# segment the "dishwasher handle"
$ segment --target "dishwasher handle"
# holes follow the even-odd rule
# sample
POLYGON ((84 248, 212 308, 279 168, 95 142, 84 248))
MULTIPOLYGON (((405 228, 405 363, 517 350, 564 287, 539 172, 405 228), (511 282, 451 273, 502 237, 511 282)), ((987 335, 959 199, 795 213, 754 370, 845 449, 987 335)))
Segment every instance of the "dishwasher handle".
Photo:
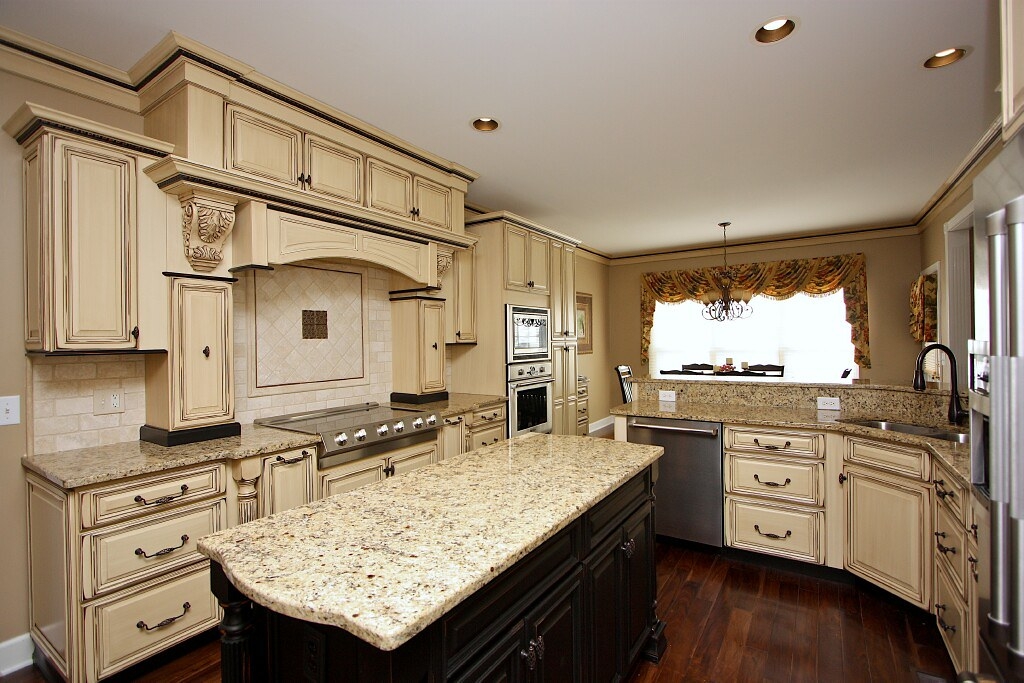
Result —
POLYGON ((710 437, 713 438, 718 436, 719 432, 718 428, 706 429, 702 429, 661 425, 655 425, 639 423, 633 423, 628 425, 631 428, 639 428, 657 431, 665 431, 710 437))

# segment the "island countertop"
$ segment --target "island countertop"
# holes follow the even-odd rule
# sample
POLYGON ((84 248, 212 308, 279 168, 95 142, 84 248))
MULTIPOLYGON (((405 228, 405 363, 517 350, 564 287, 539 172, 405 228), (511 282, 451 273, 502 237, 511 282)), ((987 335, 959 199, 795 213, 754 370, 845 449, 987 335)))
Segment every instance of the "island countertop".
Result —
POLYGON ((219 563, 234 586, 253 601, 273 611, 303 620, 337 626, 382 650, 393 651, 558 532, 661 456, 663 448, 585 437, 530 434, 488 446, 406 474, 201 538, 198 550, 219 563))

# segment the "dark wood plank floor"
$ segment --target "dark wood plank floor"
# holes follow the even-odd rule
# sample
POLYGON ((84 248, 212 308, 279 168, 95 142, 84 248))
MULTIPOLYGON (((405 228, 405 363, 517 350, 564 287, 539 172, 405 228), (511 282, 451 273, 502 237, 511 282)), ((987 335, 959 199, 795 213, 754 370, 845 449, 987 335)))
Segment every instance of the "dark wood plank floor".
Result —
POLYGON ((765 561, 745 553, 722 553, 691 545, 658 542, 658 615, 667 625, 668 647, 661 664, 641 663, 631 679, 632 683, 707 681, 726 683, 746 681, 896 682, 921 683, 920 673, 953 682, 956 676, 931 615, 866 583, 836 572, 834 578, 812 577, 797 564, 765 561))
MULTIPOLYGON (((759 556, 718 552, 702 547, 658 541, 659 617, 667 623, 668 648, 660 665, 642 662, 630 680, 634 683, 785 681, 920 683, 919 672, 952 682, 956 676, 931 616, 861 581, 809 577, 798 564, 767 563, 759 556)), ((115 677, 117 681, 204 683, 219 681, 219 644, 209 636, 193 642, 146 666, 115 677)), ((2 678, 4 683, 41 683, 45 679, 33 666, 2 678)))

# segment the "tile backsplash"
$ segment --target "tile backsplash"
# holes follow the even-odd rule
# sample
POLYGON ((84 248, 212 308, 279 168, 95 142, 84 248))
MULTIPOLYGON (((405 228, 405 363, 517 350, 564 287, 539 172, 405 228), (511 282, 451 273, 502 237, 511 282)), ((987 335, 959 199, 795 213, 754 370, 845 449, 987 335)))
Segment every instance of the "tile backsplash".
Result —
MULTIPOLYGON (((145 356, 138 354, 71 356, 30 356, 30 453, 43 453, 138 440, 140 427, 145 423, 145 356), (107 415, 93 415, 93 397, 96 392, 116 389, 122 391, 125 412, 107 415)), ((371 401, 388 402, 392 388, 392 342, 388 271, 376 268, 357 268, 365 279, 363 304, 366 323, 361 332, 366 338, 365 377, 357 384, 327 388, 310 388, 306 383, 296 392, 286 387, 273 395, 249 396, 249 328, 254 316, 247 289, 252 278, 243 276, 233 287, 234 325, 235 420, 244 424, 261 417, 371 401)), ((299 315, 297 332, 301 337, 301 319, 299 315)))

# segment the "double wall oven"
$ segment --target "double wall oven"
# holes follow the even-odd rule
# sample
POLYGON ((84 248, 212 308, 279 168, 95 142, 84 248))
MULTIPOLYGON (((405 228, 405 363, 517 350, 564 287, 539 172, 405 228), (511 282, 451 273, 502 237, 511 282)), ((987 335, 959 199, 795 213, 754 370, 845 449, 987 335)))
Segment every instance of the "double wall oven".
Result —
POLYGON ((508 436, 511 437, 529 432, 551 433, 553 424, 553 378, 551 357, 550 310, 546 308, 513 305, 506 305, 506 320, 507 344, 506 351, 509 410, 508 436))

